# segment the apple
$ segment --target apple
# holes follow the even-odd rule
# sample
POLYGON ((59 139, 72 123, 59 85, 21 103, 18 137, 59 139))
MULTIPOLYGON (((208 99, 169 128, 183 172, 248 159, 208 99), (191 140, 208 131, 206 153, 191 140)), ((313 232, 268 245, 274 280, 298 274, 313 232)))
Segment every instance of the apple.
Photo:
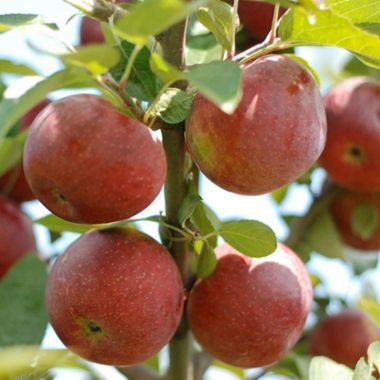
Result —
POLYGON ((29 252, 36 251, 36 247, 31 220, 21 211, 16 203, 5 197, 0 195, 0 275, 0 279, 4 276, 8 270, 16 261, 29 252))
POLYGON ((49 273, 46 294, 46 300, 49 320, 60 339, 70 350, 88 360, 103 364, 123 366, 142 362, 158 352, 172 337, 179 323, 183 308, 184 294, 182 281, 175 263, 166 249, 148 236, 131 228, 104 230, 93 230, 83 235, 66 250, 57 260, 49 273))
MULTIPOLYGON (((36 199, 28 184, 25 176, 21 161, 20 163, 10 169, 0 177, 0 193, 1 193, 19 203, 36 199)), ((28 129, 35 118, 51 101, 47 99, 44 99, 31 109, 21 118, 20 123, 20 132, 28 129)))
POLYGON ((335 223, 344 242, 348 245, 361 250, 376 250, 380 249, 380 193, 366 193, 354 192, 347 190, 342 190, 342 192, 337 195, 330 205, 330 210, 335 223), (371 235, 366 239, 353 231, 351 222, 352 214, 356 207, 360 207, 362 205, 370 205, 377 214, 379 220, 375 229, 371 235))
POLYGON ((307 271, 298 256, 283 244, 279 244, 275 252, 265 258, 251 258, 243 255, 227 244, 223 244, 216 249, 217 259, 217 266, 212 275, 197 282, 190 293, 187 312, 189 324, 194 336, 205 350, 220 360, 237 367, 260 367, 276 362, 298 341, 312 302, 312 287, 307 271))
POLYGON ((371 343, 380 339, 380 329, 368 315, 358 310, 354 310, 346 309, 334 315, 322 317, 310 334, 308 342, 308 353, 314 356, 324 355, 338 362, 354 368, 359 359, 366 356, 368 347, 371 343))
POLYGON ((257 195, 272 191, 297 179, 317 160, 325 145, 326 121, 322 98, 313 77, 306 69, 293 59, 279 55, 270 55, 257 59, 243 69, 243 96, 236 110, 230 115, 223 112, 201 95, 196 95, 186 129, 186 141, 191 156, 201 171, 213 182, 224 189, 238 194, 257 195))
POLYGON ((332 88, 324 98, 328 124, 326 145, 319 161, 333 180, 347 188, 358 191, 373 192, 380 191, 380 156, 377 151, 380 143, 380 82, 370 78, 359 77, 346 80, 332 88))
POLYGON ((111 103, 96 95, 79 94, 66 97, 52 103, 34 120, 24 148, 24 169, 29 185, 39 200, 50 210, 61 218, 78 223, 102 223, 111 222, 131 217, 144 209, 155 199, 162 187, 166 176, 166 157, 161 143, 153 134, 149 128, 138 121, 119 112, 111 103))
MULTIPOLYGON (((267 3, 257 2, 250 0, 241 0, 239 3, 238 14, 241 22, 252 35, 254 37, 260 40, 264 40, 270 31, 272 24, 274 10, 274 6, 267 3)), ((287 9, 281 8, 280 11, 281 16, 287 9)))
MULTIPOLYGON (((80 45, 96 44, 100 44, 105 42, 101 26, 101 23, 89 17, 85 16, 81 19, 80 28, 80 45)), ((115 3, 131 3, 133 0, 120 0, 115 3)))

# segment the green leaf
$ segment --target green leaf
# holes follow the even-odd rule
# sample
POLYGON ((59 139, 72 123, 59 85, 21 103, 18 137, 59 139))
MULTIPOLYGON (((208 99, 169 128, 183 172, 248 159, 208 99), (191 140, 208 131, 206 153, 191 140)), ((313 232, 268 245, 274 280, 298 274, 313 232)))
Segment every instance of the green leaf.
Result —
POLYGON ((209 237, 208 236, 207 241, 210 246, 214 248, 217 244, 217 236, 216 232, 218 229, 220 224, 219 220, 215 214, 207 205, 202 202, 198 202, 196 205, 190 218, 191 222, 194 224, 202 236, 205 236, 211 234, 213 235, 209 237))
POLYGON ((380 371, 380 343, 379 341, 377 342, 372 343, 368 349, 368 361, 377 367, 378 371, 380 371))
POLYGON ((354 56, 347 62, 343 69, 343 74, 347 75, 348 77, 355 76, 368 76, 376 79, 380 79, 380 70, 377 69, 369 66, 365 64, 356 57, 354 56))
POLYGON ((183 79, 182 73, 176 68, 165 61, 159 54, 153 53, 150 58, 150 66, 153 72, 165 83, 171 83, 178 80, 183 79))
POLYGON ((266 256, 275 251, 277 244, 275 235, 271 228, 265 224, 258 221, 250 220, 237 220, 222 223, 218 231, 224 240, 234 248, 243 254, 253 257, 261 257, 266 256))
POLYGON ((0 16, 0 33, 5 32, 11 30, 15 28, 24 27, 41 24, 45 25, 50 28, 54 30, 58 29, 56 25, 51 23, 48 23, 45 18, 39 15, 31 14, 5 14, 0 16))
POLYGON ((328 257, 341 258, 343 254, 343 247, 339 233, 330 214, 327 210, 323 210, 316 218, 307 230, 300 243, 295 247, 297 252, 300 251, 305 254, 314 251, 328 257))
POLYGON ((0 140, 0 176, 6 172, 9 169, 17 164, 20 160, 22 156, 25 141, 29 131, 24 131, 14 136, 10 137, 6 137, 2 140, 0 140))
POLYGON ((376 206, 371 202, 364 202, 355 206, 352 211, 351 218, 351 227, 353 232, 364 240, 368 240, 373 234, 376 230, 379 222, 379 218, 376 206))
POLYGON ((230 51, 232 47, 232 34, 235 20, 233 18, 233 8, 229 4, 219 0, 210 0, 208 7, 200 7, 197 12, 197 17, 200 22, 209 30, 213 33, 216 39, 220 45, 222 45, 225 50, 230 51))
POLYGON ((81 234, 86 232, 92 229, 97 228, 103 227, 104 225, 77 224, 66 221, 53 214, 50 214, 46 216, 33 221, 34 223, 45 226, 51 231, 60 233, 61 232, 72 232, 81 234))
POLYGON ((152 369, 156 372, 158 373, 159 371, 159 358, 158 354, 156 354, 143 363, 152 369))
POLYGON ((355 367, 354 373, 352 379, 353 380, 373 380, 372 375, 371 377, 372 371, 372 365, 368 364, 364 358, 361 358, 357 363, 355 367))
POLYGON ((214 271, 216 269, 217 263, 217 259, 216 255, 214 251, 208 244, 204 244, 200 255, 198 261, 197 270, 197 274, 199 278, 206 278, 210 276, 214 271))
MULTIPOLYGON (((312 14, 308 13, 304 8, 300 7, 293 8, 282 17, 279 29, 279 35, 283 41, 291 41, 300 45, 325 45, 343 48, 361 56, 362 57, 369 60, 374 64, 380 64, 380 40, 379 36, 368 32, 352 23, 359 17, 353 16, 362 6, 361 2, 350 0, 340 2, 346 4, 350 10, 351 19, 345 14, 339 15, 336 9, 332 10, 332 0, 330 3, 331 9, 315 9, 312 14)), ((372 8, 368 8, 368 11, 375 13, 372 8)))
POLYGON ((62 61, 68 66, 71 65, 80 67, 89 70, 93 75, 98 75, 104 72, 108 69, 114 66, 118 63, 120 59, 120 55, 118 50, 114 47, 103 44, 94 44, 77 48, 77 52, 66 54, 61 56, 62 61))
POLYGON ((21 75, 38 75, 34 69, 25 64, 18 64, 9 60, 5 59, 0 59, 0 73, 5 73, 21 75))
POLYGON ((82 369, 89 369, 76 355, 65 349, 42 349, 38 346, 28 345, 30 346, 16 346, 5 348, 0 350, 0 380, 18 379, 24 378, 22 375, 29 372, 35 374, 44 372, 55 367, 72 367, 82 369))
POLYGON ((182 203, 178 213, 178 220, 181 225, 183 225, 192 215, 197 205, 202 199, 193 188, 193 186, 190 186, 188 194, 187 194, 182 203))
POLYGON ((41 80, 36 84, 30 88, 22 95, 14 98, 6 97, 7 91, 6 91, 5 96, 0 103, 0 139, 5 136, 15 123, 30 109, 45 98, 48 93, 60 89, 81 85, 84 87, 89 87, 97 82, 83 71, 76 68, 69 68, 57 72, 46 78, 41 80))
POLYGON ((160 117, 164 121, 169 124, 176 124, 181 122, 185 120, 188 116, 191 110, 192 103, 194 95, 176 88, 169 88, 161 95, 159 100, 155 107, 154 114, 160 117))
POLYGON ((200 6, 207 4, 207 0, 196 0, 192 2, 187 2, 179 0, 145 0, 144 2, 140 2, 135 5, 130 7, 127 15, 117 20, 115 27, 115 33, 122 38, 132 43, 139 45, 144 45, 149 37, 158 34, 162 32, 171 26, 183 20, 200 6))
POLYGON ((352 380, 353 373, 351 369, 343 365, 338 364, 332 360, 324 357, 315 357, 311 362, 309 373, 309 380, 352 380))
POLYGON ((198 90, 207 98, 218 106, 222 110, 227 113, 233 113, 240 101, 242 94, 241 86, 242 80, 242 71, 240 67, 236 62, 228 61, 216 61, 210 63, 199 65, 192 68, 187 72, 184 73, 184 77, 198 90))
POLYGON ((270 194, 272 198, 277 204, 281 204, 282 202, 285 198, 288 193, 289 187, 287 184, 286 186, 284 186, 271 192, 270 194))
POLYGON ((7 346, 27 344, 39 344, 44 336, 47 325, 47 316, 45 308, 45 289, 47 278, 47 273, 46 266, 34 253, 30 253, 17 261, 7 273, 0 283, 0 346, 7 346))
POLYGON ((361 297, 358 301, 358 302, 357 306, 362 310, 369 314, 378 325, 380 328, 380 304, 376 302, 376 301, 369 298, 363 297, 361 297))
POLYGON ((295 54, 291 54, 290 53, 286 54, 283 55, 285 55, 294 60, 295 60, 303 66, 304 66, 306 70, 310 72, 314 79, 317 85, 320 86, 320 79, 316 71, 310 65, 305 59, 295 54))

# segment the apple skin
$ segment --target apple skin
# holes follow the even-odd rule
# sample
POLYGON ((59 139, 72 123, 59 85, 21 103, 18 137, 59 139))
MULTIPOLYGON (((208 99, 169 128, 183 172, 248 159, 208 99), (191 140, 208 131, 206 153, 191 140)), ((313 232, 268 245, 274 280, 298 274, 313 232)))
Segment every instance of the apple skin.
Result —
MULTIPOLYGON (((0 192, 10 198, 19 203, 36 199, 36 198, 29 186, 27 182, 21 162, 9 170, 0 177, 0 192)), ((28 129, 35 118, 51 101, 47 99, 44 99, 26 113, 20 120, 20 132, 28 129)))
MULTIPOLYGON (((260 2, 256 2, 249 0, 241 0, 239 3, 238 14, 241 22, 251 34, 254 37, 260 40, 264 40, 268 34, 271 28, 274 10, 274 6, 269 4, 260 2)), ((280 12, 280 16, 287 10, 281 7, 280 12)))
POLYGON ((198 281, 190 293, 187 313, 190 327, 196 339, 205 350, 220 360, 237 367, 260 367, 276 362, 297 342, 303 330, 304 324, 312 303, 312 288, 308 274, 303 264, 296 254, 281 243, 273 254, 263 258, 251 258, 243 255, 227 244, 223 244, 216 249, 218 260, 216 270, 208 278, 198 281))
POLYGON ((328 124, 326 145, 319 161, 324 168, 334 181, 349 189, 366 192, 373 192, 380 191, 380 157, 378 153, 378 149, 380 142, 380 82, 370 78, 359 77, 346 80, 332 88, 324 98, 328 124))
POLYGON ((149 128, 138 121, 118 112, 114 106, 99 96, 87 94, 80 94, 63 98, 50 104, 33 122, 24 150, 24 168, 28 183, 39 200, 51 211, 62 218, 76 223, 106 223, 131 217, 146 208, 160 192, 166 177, 167 166, 165 153, 161 143, 153 134, 149 128))
POLYGON ((330 205, 330 212, 341 236, 343 241, 348 245, 361 250, 375 250, 380 249, 380 222, 376 229, 368 239, 365 239, 355 233, 351 227, 351 216, 354 209, 361 204, 371 203, 376 210, 380 219, 380 193, 364 193, 354 192, 347 190, 342 190, 332 202, 330 205))
MULTIPOLYGON (((80 26, 79 36, 80 40, 80 45, 96 44, 100 44, 105 42, 100 22, 86 16, 84 16, 81 21, 80 26)), ((133 0, 120 0, 115 3, 131 3, 133 0)))
POLYGON ((36 250, 36 245, 33 232, 32 223, 30 219, 21 211, 15 202, 5 197, 0 195, 0 275, 0 279, 4 276, 10 267, 19 259, 26 254, 36 250))
POLYGON ((317 356, 322 355, 330 358, 337 362, 348 366, 354 368, 359 359, 366 356, 368 346, 373 342, 380 340, 380 329, 368 315, 358 310, 354 310, 346 309, 337 314, 323 317, 317 324, 312 331, 308 340, 308 351, 310 355, 317 356))
POLYGON ((172 337, 179 323, 182 314, 184 295, 182 280, 173 259, 165 248, 145 234, 133 229, 111 229, 109 230, 93 230, 83 235, 75 242, 59 257, 49 273, 46 295, 48 314, 50 322, 63 343, 71 350, 86 359, 103 364, 123 366, 142 362, 158 352, 172 337))
POLYGON ((326 120, 322 99, 314 80, 308 71, 297 62, 285 56, 269 55, 258 59, 243 69, 243 96, 239 105, 232 115, 226 114, 209 101, 200 95, 195 97, 191 113, 186 128, 186 141, 191 156, 201 171, 214 183, 224 189, 238 194, 255 195, 266 193, 291 182, 301 176, 318 158, 324 147, 326 131, 326 120))

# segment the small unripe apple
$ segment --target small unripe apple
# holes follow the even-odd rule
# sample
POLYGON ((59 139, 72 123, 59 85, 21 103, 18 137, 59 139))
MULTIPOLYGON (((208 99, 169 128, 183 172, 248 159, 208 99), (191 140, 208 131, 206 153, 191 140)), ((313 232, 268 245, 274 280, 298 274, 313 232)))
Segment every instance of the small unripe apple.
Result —
POLYGON ((361 250, 375 250, 380 249, 380 193, 364 193, 354 192, 347 190, 342 190, 331 203, 330 208, 331 213, 343 241, 348 245, 361 250), (377 214, 377 226, 371 235, 365 238, 353 230, 352 225, 352 216, 356 208, 362 206, 367 206, 372 207, 373 211, 377 214))
MULTIPOLYGON (((271 29, 274 11, 274 6, 270 4, 261 2, 257 2, 250 0, 241 0, 239 3, 238 14, 241 22, 247 29, 251 33, 253 37, 263 40, 267 36, 271 29)), ((281 8, 280 11, 281 16, 287 9, 281 8)))
POLYGON ((211 276, 196 283, 189 296, 188 309, 188 318, 190 327, 196 339, 205 350, 220 360, 238 367, 260 367, 276 362, 297 342, 302 332, 312 301, 312 289, 308 273, 298 256, 286 246, 279 244, 275 253, 263 258, 251 258, 243 255, 227 244, 223 244, 216 249, 218 260, 216 269, 211 276))
MULTIPOLYGON (((0 177, 0 193, 1 193, 19 203, 26 201, 32 200, 36 198, 29 186, 25 177, 24 171, 22 165, 22 160, 21 162, 9 170, 0 177)), ((29 128, 32 122, 35 118, 51 101, 47 99, 44 99, 31 109, 21 118, 20 123, 20 131, 23 131, 29 128)))
POLYGON ((337 362, 348 366, 354 368, 359 359, 366 356, 368 346, 375 341, 380 340, 380 329, 368 315, 358 310, 351 310, 347 309, 337 314, 323 317, 317 324, 309 336, 308 349, 310 355, 317 356, 322 355, 331 358, 337 362))
POLYGON ((111 229, 109 230, 93 230, 83 235, 60 256, 49 273, 46 295, 47 308, 50 322, 63 343, 71 350, 84 358, 98 363, 123 366, 135 364, 144 361, 159 351, 172 337, 179 323, 182 312, 184 296, 182 281, 174 261, 166 249, 148 236, 134 229, 111 229))
POLYGON ((3 277, 10 267, 19 259, 26 254, 36 250, 36 247, 31 220, 26 215, 20 211, 18 205, 6 197, 0 196, 0 278, 3 277))
POLYGON ((186 129, 187 145, 191 156, 202 172, 213 182, 224 189, 238 194, 255 195, 266 193, 289 183, 301 176, 318 158, 324 146, 326 130, 326 120, 322 99, 317 86, 310 73, 296 61, 285 56, 269 55, 258 59, 243 69, 243 95, 239 105, 232 115, 226 114, 201 95, 196 95, 186 129))
POLYGON ((166 176, 166 157, 161 143, 153 134, 149 128, 138 121, 118 112, 114 106, 99 96, 87 94, 80 94, 63 98, 50 104, 33 122, 24 148, 24 169, 29 185, 39 200, 55 214, 67 220, 79 223, 105 223, 127 218, 136 214, 144 209, 155 199, 162 187, 166 176))
POLYGON ((380 157, 379 153, 380 135, 380 82, 370 78, 360 77, 346 80, 332 88, 324 98, 328 124, 326 145, 319 161, 334 181, 351 190, 374 192, 380 191, 380 157))

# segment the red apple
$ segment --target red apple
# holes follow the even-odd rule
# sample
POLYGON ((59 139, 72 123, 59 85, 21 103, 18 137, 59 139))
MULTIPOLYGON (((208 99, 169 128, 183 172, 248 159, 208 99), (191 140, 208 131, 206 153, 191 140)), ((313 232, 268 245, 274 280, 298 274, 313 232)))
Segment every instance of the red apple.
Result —
POLYGON ((212 182, 225 189, 239 194, 254 195, 270 192, 298 178, 317 160, 324 146, 326 130, 326 122, 322 99, 315 81, 307 70, 296 61, 285 56, 269 55, 258 59, 243 69, 243 97, 238 107, 232 115, 224 113, 209 101, 200 95, 196 96, 186 130, 187 143, 191 156, 200 169, 212 182))
MULTIPOLYGON (((104 43, 104 38, 101 26, 101 23, 89 17, 85 16, 82 19, 80 26, 80 45, 97 44, 104 43)), ((131 3, 133 0, 120 0, 115 3, 131 3)))
POLYGON ((2 278, 11 266, 24 255, 28 253, 36 250, 35 240, 33 234, 32 223, 26 215, 20 211, 18 205, 6 197, 0 196, 0 278, 2 278))
MULTIPOLYGON (((272 24, 274 10, 274 6, 267 3, 260 2, 256 2, 251 0, 241 0, 239 3, 238 14, 241 22, 254 37, 260 40, 264 40, 268 34, 271 28, 272 24)), ((282 15, 287 9, 281 8, 280 15, 282 15)))
POLYGON ((75 242, 58 258, 49 275, 46 293, 46 297, 49 319, 58 336, 69 349, 88 360, 104 364, 122 366, 135 364, 144 361, 159 351, 172 337, 179 323, 182 314, 184 295, 182 281, 175 263, 165 248, 149 237, 134 229, 113 229, 104 231, 93 230, 85 234, 75 242))
POLYGON ((375 250, 380 249, 380 193, 364 193, 354 192, 347 190, 343 190, 333 201, 330 206, 330 210, 340 234, 343 240, 346 244, 358 249, 365 250, 375 250), (352 214, 356 207, 361 205, 371 205, 378 215, 379 222, 373 234, 366 239, 353 231, 351 222, 352 214))
MULTIPOLYGON (((22 162, 21 162, 9 170, 0 177, 0 193, 1 193, 14 200, 19 203, 32 200, 36 198, 30 188, 25 177, 24 171, 22 166, 22 162)), ((31 109, 21 118, 20 123, 20 131, 28 129, 35 118, 50 102, 50 100, 46 99, 39 103, 31 109)))
POLYGON ((345 310, 335 315, 326 316, 321 319, 312 331, 309 338, 309 353, 314 356, 321 355, 329 357, 337 362, 353 368, 361 357, 365 357, 367 352, 368 346, 373 342, 380 339, 380 329, 368 315, 358 310, 345 310))
POLYGON ((312 301, 312 288, 308 274, 303 264, 296 254, 281 243, 273 254, 263 258, 251 258, 243 255, 227 244, 223 244, 216 250, 218 261, 216 269, 211 276, 196 283, 189 296, 188 309, 188 318, 190 327, 196 339, 205 350, 220 360, 238 367, 258 367, 267 365, 277 361, 296 343, 300 336, 312 301))
POLYGON ((80 223, 105 223, 127 218, 136 214, 144 209, 155 199, 163 185, 166 175, 166 157, 161 143, 153 134, 149 128, 138 121, 118 112, 114 106, 99 96, 86 94, 80 94, 63 98, 50 104, 33 122, 24 150, 24 168, 27 179, 34 193, 43 204, 55 214, 67 220, 80 223))
POLYGON ((326 146, 320 159, 320 163, 335 181, 345 187, 353 190, 373 192, 380 191, 380 157, 378 148, 380 143, 380 82, 370 78, 359 77, 346 80, 331 89, 325 97, 325 103, 328 125, 326 146))

